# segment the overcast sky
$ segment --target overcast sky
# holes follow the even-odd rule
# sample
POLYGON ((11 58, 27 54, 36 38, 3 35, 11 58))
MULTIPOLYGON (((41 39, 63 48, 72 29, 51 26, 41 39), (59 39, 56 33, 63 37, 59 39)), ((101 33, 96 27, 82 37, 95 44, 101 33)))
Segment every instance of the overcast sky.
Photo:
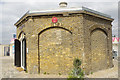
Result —
POLYGON ((34 0, 35 1, 31 0, 18 0, 20 1, 14 0, 1 0, 0 3, 0 35, 1 33, 0 38, 0 45, 1 43, 4 44, 9 44, 11 39, 12 39, 12 34, 15 33, 16 33, 16 27, 14 25, 15 22, 21 17, 29 10, 35 10, 50 9, 59 8, 59 2, 64 1, 66 1, 68 3, 68 7, 79 7, 84 6, 91 9, 104 13, 109 15, 113 18, 115 19, 112 24, 113 25, 112 30, 113 30, 113 34, 117 35, 118 33, 118 0, 84 0, 84 3, 83 0, 74 0, 74 2, 69 0, 60 0, 52 2, 54 1, 52 0, 45 0, 47 1, 39 0, 40 1, 34 0))

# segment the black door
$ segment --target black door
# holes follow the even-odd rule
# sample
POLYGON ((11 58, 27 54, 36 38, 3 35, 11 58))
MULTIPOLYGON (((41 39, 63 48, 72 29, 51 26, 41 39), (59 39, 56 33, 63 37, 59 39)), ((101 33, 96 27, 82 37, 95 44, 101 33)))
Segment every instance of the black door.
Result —
POLYGON ((19 40, 17 39, 15 39, 15 44, 14 42, 15 46, 15 51, 14 60, 15 66, 20 67, 21 67, 21 44, 19 40))

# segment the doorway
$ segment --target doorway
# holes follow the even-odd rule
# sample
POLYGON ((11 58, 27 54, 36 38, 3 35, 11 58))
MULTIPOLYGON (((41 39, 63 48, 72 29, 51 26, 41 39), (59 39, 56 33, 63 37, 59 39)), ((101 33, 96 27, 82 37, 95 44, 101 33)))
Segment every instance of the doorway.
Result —
POLYGON ((26 69, 26 39, 24 38, 21 42, 21 66, 25 71, 26 69))

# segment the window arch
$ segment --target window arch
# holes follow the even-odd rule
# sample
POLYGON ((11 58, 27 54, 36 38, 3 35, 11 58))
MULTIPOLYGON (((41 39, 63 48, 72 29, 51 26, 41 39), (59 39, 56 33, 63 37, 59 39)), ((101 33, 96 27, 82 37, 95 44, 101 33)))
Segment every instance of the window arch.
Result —
POLYGON ((60 28, 65 30, 71 33, 71 34, 73 33, 69 30, 65 28, 59 26, 55 26, 53 27, 49 27, 45 29, 44 29, 37 34, 39 35, 45 31, 49 29, 56 28, 60 28))
POLYGON ((92 30, 90 35, 92 35, 93 32, 97 30, 99 30, 105 33, 106 35, 107 36, 108 36, 107 32, 104 30, 100 28, 96 28, 92 30))
POLYGON ((20 38, 21 34, 27 35, 23 32, 25 31, 21 31, 18 36, 18 40, 20 38))

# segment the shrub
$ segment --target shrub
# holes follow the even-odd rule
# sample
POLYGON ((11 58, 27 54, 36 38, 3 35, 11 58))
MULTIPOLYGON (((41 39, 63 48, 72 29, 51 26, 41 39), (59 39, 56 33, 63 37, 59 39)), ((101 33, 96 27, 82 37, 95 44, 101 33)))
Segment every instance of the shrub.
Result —
POLYGON ((61 75, 61 73, 58 74, 61 75))
POLYGON ((93 72, 90 73, 93 74, 93 72))
POLYGON ((74 67, 70 73, 68 77, 68 80, 72 80, 74 79, 77 80, 75 79, 79 80, 83 80, 84 76, 83 70, 80 68, 81 64, 81 61, 77 58, 75 58, 73 62, 73 65, 74 67))
POLYGON ((47 74, 45 71, 44 74, 47 74))

